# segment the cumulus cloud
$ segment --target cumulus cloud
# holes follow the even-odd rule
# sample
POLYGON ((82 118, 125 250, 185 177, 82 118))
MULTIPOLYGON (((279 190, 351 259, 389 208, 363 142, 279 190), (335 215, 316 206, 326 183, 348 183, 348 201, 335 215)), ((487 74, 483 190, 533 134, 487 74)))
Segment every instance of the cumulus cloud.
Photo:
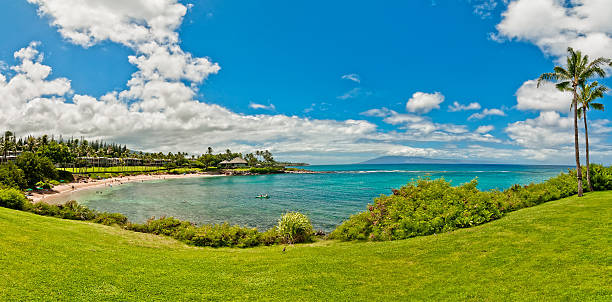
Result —
POLYGON ((484 126, 480 126, 474 131, 477 133, 478 133, 482 134, 487 133, 495 129, 495 127, 491 125, 482 125, 484 126))
POLYGON ((460 125, 448 123, 439 123, 433 122, 430 118, 413 114, 402 114, 385 108, 379 109, 372 109, 362 113, 363 115, 381 117, 385 123, 396 126, 405 131, 404 133, 396 132, 379 137, 382 139, 388 139, 387 137, 395 139, 417 141, 440 142, 463 141, 493 142, 500 143, 500 140, 488 134, 469 131, 466 125, 460 125))
POLYGON ((250 108, 255 109, 271 110, 272 111, 276 110, 276 108, 274 104, 266 105, 256 103, 252 102, 249 105, 250 108))
POLYGON ((537 148, 551 148, 559 145, 570 144, 573 140, 573 121, 571 118, 562 116, 558 113, 553 111, 541 112, 537 118, 519 121, 509 124, 505 131, 512 140, 521 146, 534 149, 537 148))
POLYGON ((372 109, 371 109, 361 113, 361 115, 367 116, 378 117, 385 117, 395 113, 396 112, 385 107, 379 109, 378 108, 372 109))
POLYGON ((516 92, 517 102, 516 108, 520 110, 551 111, 567 112, 570 108, 572 100, 571 94, 557 90, 554 84, 544 82, 537 88, 537 80, 529 80, 522 85, 516 92))
MULTIPOLYGON (((16 53, 27 53, 13 69, 15 74, 8 78, 0 72, 0 93, 3 97, 0 115, 0 129, 12 129, 19 135, 61 134, 112 140, 145 151, 179 151, 198 153, 208 146, 246 151, 264 148, 279 154, 288 154, 288 158, 300 158, 297 154, 317 154, 323 157, 333 155, 354 153, 387 154, 450 157, 457 154, 452 150, 442 150, 407 146, 410 141, 444 141, 461 140, 490 141, 489 138, 467 133, 464 126, 439 124, 424 120, 418 116, 408 126, 408 117, 399 115, 389 120, 411 131, 403 133, 383 133, 375 124, 360 120, 319 120, 283 115, 245 115, 236 113, 218 105, 195 101, 191 88, 172 81, 147 81, 142 90, 129 89, 121 92, 110 92, 99 98, 78 94, 73 94, 69 80, 64 78, 51 79, 52 68, 32 60, 41 57, 34 43, 16 53), (127 102, 122 95, 132 93, 136 101, 127 102)), ((366 114, 389 117, 398 113, 388 109, 380 109, 366 114)), ((252 107, 261 107, 253 102, 252 107)))
POLYGON ((448 106, 448 111, 451 112, 466 111, 473 110, 477 110, 481 109, 481 105, 477 102, 472 102, 467 105, 460 104, 459 102, 455 101, 452 105, 448 106))
POLYGON ((477 119, 482 119, 488 116, 506 116, 505 112, 503 110, 499 109, 484 109, 482 112, 473 114, 468 117, 468 120, 477 119))
POLYGON ((441 93, 437 92, 433 93, 433 94, 421 92, 415 92, 410 100, 406 103, 406 109, 410 112, 423 113, 427 113, 434 109, 439 109, 440 107, 439 105, 444 101, 444 97, 441 93))
POLYGON ((346 79, 357 83, 360 83, 360 76, 357 74, 353 73, 351 74, 346 74, 341 77, 342 79, 346 79))
POLYGON ((569 1, 553 0, 515 0, 508 5, 507 9, 502 15, 502 21, 497 25, 498 37, 530 42, 538 46, 545 54, 557 57, 565 57, 566 49, 569 45, 593 56, 612 57, 612 9, 609 0, 573 0, 569 1))

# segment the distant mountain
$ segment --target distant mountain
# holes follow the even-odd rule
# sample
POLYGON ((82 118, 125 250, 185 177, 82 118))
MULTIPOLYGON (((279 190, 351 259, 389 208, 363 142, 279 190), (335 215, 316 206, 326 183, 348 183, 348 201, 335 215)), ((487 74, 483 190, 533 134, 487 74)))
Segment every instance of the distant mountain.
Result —
POLYGON ((457 159, 441 159, 420 157, 408 156, 384 156, 372 159, 371 159, 357 164, 469 164, 480 163, 476 161, 463 160, 457 159))

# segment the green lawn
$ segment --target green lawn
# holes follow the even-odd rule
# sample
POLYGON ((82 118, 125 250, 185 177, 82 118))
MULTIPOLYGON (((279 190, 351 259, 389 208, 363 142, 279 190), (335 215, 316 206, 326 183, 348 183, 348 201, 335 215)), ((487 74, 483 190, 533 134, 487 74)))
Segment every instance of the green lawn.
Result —
POLYGON ((59 168, 60 170, 64 170, 73 173, 110 173, 133 172, 154 171, 164 169, 163 167, 141 166, 116 166, 114 167, 99 167, 77 168, 59 168))
POLYGON ((514 212, 501 219, 481 226, 448 233, 392 242, 365 243, 324 241, 309 245, 289 246, 284 254, 281 246, 241 249, 194 248, 168 238, 125 231, 118 228, 38 216, 32 214, 0 208, 0 301, 25 300, 147 301, 158 300, 180 301, 187 300, 242 300, 257 299, 306 301, 311 300, 375 301, 388 300, 513 301, 612 301, 612 191, 587 194, 585 198, 569 198, 514 212))

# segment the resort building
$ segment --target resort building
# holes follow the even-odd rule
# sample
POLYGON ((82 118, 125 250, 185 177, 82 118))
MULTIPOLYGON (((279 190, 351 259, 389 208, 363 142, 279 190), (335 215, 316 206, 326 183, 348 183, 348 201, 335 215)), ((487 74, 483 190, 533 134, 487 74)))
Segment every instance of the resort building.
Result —
POLYGON ((248 165, 247 161, 239 157, 237 157, 229 161, 223 161, 219 163, 219 166, 223 168, 234 168, 245 167, 248 165))
POLYGON ((18 156, 22 154, 21 153, 20 151, 7 151, 5 155, 0 154, 0 163, 6 163, 10 162, 15 161, 18 156))

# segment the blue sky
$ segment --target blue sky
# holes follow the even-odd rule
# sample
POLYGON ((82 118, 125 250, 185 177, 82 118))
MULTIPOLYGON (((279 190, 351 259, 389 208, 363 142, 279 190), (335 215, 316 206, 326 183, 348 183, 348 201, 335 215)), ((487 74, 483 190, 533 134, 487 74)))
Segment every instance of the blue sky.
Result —
MULTIPOLYGON (((245 152, 261 148, 270 149, 282 159, 319 163, 354 162, 382 155, 409 155, 442 158, 474 158, 488 162, 571 163, 571 133, 563 98, 550 89, 536 90, 527 83, 555 66, 567 46, 581 46, 592 55, 612 57, 612 51, 604 49, 610 39, 612 26, 593 12, 601 11, 596 0, 583 0, 567 6, 554 0, 478 1, 348 1, 313 1, 301 3, 282 1, 249 1, 242 3, 223 1, 136 1, 123 7, 120 1, 108 0, 105 9, 96 9, 97 1, 78 5, 73 0, 4 1, 0 6, 0 56, 7 81, 21 72, 9 67, 22 65, 23 57, 14 57, 15 52, 26 47, 45 56, 30 59, 53 70, 43 81, 66 78, 70 87, 43 93, 12 93, 15 99, 3 101, 15 105, 22 122, 13 115, 0 125, 22 134, 51 133, 117 140, 136 150, 202 152, 210 145, 218 149, 230 148, 245 152), (189 58, 178 68, 203 67, 195 76, 171 77, 155 68, 165 60, 153 61, 144 46, 151 37, 159 49, 172 49, 168 58, 189 58), (580 36, 604 38, 585 42, 571 35, 553 13, 556 9, 571 17, 578 2, 581 26, 572 29, 580 36), (521 12, 539 10, 550 15, 553 31, 533 33, 541 21, 521 12), (22 108, 52 104, 48 99, 61 102, 58 112, 33 113, 22 108), (139 30, 132 32, 103 22, 115 18, 126 28, 141 27, 151 35, 141 39, 139 30), (91 114, 74 97, 87 96, 99 110, 91 114), (152 25, 158 13, 168 22, 162 33, 152 25), (122 114, 132 122, 121 122, 121 126, 107 127, 108 121, 122 114), (475 103, 470 110, 450 110, 455 101, 464 106, 475 103), (129 56, 141 56, 148 66, 131 63, 129 56), (550 37, 564 38, 565 45, 549 44, 550 37), (151 88, 159 79, 170 87, 151 88), (176 14, 170 14, 164 5, 176 9, 176 14), (204 58, 207 62, 190 62, 196 58, 204 58), (140 72, 148 68, 154 71, 148 74, 140 72), (127 85, 136 78, 140 84, 127 85)), ((593 124, 594 158, 604 161, 612 155, 610 133, 612 128, 607 111, 591 113, 593 124)))

